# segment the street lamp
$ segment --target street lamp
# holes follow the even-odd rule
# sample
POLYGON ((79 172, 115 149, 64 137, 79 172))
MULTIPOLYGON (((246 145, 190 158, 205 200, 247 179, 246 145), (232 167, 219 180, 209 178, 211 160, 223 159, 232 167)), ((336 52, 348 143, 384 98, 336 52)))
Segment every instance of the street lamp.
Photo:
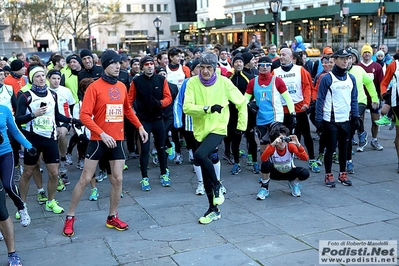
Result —
POLYGON ((270 8, 273 14, 274 24, 275 24, 274 31, 274 43, 278 48, 278 16, 282 6, 282 0, 269 0, 270 8))
POLYGON ((384 44, 385 27, 385 26, 387 19, 387 18, 386 14, 384 14, 379 18, 381 19, 382 31, 382 44, 384 44))
POLYGON ((76 42, 77 34, 75 32, 72 34, 73 40, 73 47, 74 45, 73 49, 74 47, 73 51, 76 52, 77 52, 76 42))
POLYGON ((154 27, 156 28, 157 36, 157 54, 158 52, 160 47, 159 38, 159 30, 162 24, 162 20, 159 19, 159 17, 155 17, 157 18, 153 20, 154 27))

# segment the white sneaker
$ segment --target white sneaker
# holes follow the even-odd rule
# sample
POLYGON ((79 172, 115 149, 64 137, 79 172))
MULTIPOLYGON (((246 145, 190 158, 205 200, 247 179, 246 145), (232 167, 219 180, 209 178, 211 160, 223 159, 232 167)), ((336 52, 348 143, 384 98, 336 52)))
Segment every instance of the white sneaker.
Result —
POLYGON ((203 195, 205 194, 205 190, 203 182, 199 182, 196 190, 196 195, 203 195))
POLYGON ((4 237, 0 231, 0 241, 4 240, 4 237))
POLYGON ((76 168, 77 166, 77 169, 83 170, 84 166, 84 159, 80 159, 78 162, 76 168))
POLYGON ((179 165, 183 163, 183 156, 179 153, 177 153, 175 158, 174 161, 175 164, 179 164, 179 165))
POLYGON ((67 153, 66 155, 66 159, 65 164, 68 165, 72 165, 73 163, 72 159, 72 155, 67 153))
POLYGON ((371 142, 371 146, 376 150, 380 151, 383 150, 383 146, 379 144, 378 140, 376 139, 377 140, 372 140, 371 142))
POLYGON ((27 207, 25 206, 23 210, 20 210, 18 211, 20 215, 20 222, 23 227, 26 227, 30 225, 31 221, 31 219, 28 213, 27 207))
POLYGON ((189 157, 189 161, 190 163, 194 163, 194 157, 192 149, 188 150, 189 157))
POLYGON ((67 161, 60 161, 60 165, 59 172, 61 174, 65 174, 67 173, 66 162, 67 161))

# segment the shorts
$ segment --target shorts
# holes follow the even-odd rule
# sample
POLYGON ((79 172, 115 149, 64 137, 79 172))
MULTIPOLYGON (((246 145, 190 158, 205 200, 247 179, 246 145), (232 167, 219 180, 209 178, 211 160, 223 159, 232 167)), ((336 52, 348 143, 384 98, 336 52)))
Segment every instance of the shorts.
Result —
POLYGON ((366 109, 369 109, 371 114, 379 114, 381 108, 381 104, 379 103, 378 107, 375 109, 372 108, 371 101, 368 101, 367 104, 366 109))
POLYGON ((35 134, 25 134, 28 141, 31 142, 32 146, 37 149, 37 153, 34 157, 28 153, 27 149, 24 149, 24 164, 29 165, 36 165, 39 159, 40 154, 42 154, 43 161, 47 164, 55 163, 59 163, 59 155, 58 144, 57 140, 48 138, 35 134))
POLYGON ((59 126, 60 127, 65 127, 69 133, 70 128, 71 130, 71 125, 68 123, 64 123, 59 126))
POLYGON ((104 142, 100 140, 90 140, 87 148, 85 158, 92 160, 100 160, 100 159, 103 155, 105 160, 125 160, 126 156, 125 152, 123 148, 123 141, 116 141, 117 146, 114 148, 108 148, 104 142))

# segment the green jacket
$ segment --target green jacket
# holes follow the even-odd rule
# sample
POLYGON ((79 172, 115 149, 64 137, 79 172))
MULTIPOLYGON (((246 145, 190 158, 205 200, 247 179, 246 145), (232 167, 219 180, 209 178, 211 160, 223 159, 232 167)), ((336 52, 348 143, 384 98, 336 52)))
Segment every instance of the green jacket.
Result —
POLYGON ((228 106, 230 101, 234 104, 238 110, 238 119, 237 130, 245 131, 247 127, 247 100, 239 90, 229 79, 221 75, 217 75, 217 81, 212 85, 207 87, 202 84, 198 76, 192 77, 187 83, 184 100, 183 111, 188 115, 192 116, 194 136, 198 142, 202 142, 208 134, 212 133, 227 136, 227 127, 230 115, 228 106), (217 112, 211 113, 211 107, 216 104, 220 104, 223 108, 220 114, 217 112), (204 108, 204 107, 209 106, 209 108, 205 113, 204 108))
POLYGON ((373 80, 366 72, 362 67, 355 65, 349 70, 349 73, 353 75, 355 77, 357 86, 358 94, 358 103, 366 104, 367 106, 367 96, 365 92, 364 87, 366 88, 370 96, 373 103, 379 103, 379 99, 376 90, 373 80))
POLYGON ((61 73, 64 74, 65 78, 65 87, 67 87, 71 91, 73 96, 75 100, 75 102, 79 102, 78 93, 78 76, 73 74, 72 73, 71 69, 68 67, 66 67, 62 69, 61 73))

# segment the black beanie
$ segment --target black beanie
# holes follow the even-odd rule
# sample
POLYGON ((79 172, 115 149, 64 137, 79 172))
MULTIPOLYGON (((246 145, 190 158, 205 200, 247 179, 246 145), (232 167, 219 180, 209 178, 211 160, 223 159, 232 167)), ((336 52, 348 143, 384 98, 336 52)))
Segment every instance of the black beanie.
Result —
POLYGON ((193 59, 190 70, 193 71, 194 71, 194 70, 200 62, 199 63, 199 59, 195 59, 194 61, 193 59))
POLYGON ((259 58, 258 63, 272 63, 272 59, 267 56, 266 56, 259 58))
POLYGON ((163 67, 156 67, 155 69, 155 73, 158 74, 161 72, 163 72, 167 73, 167 70, 163 67))
POLYGON ((245 53, 241 53, 243 54, 241 55, 244 60, 243 63, 244 61, 244 65, 248 64, 252 59, 254 57, 252 53, 248 52, 243 52, 245 53))
POLYGON ((240 60, 244 63, 244 58, 240 55, 238 55, 234 57, 232 63, 234 66, 235 61, 240 60))
POLYGON ((47 78, 49 78, 53 75, 60 75, 58 76, 62 77, 62 75, 60 71, 54 69, 50 70, 47 74, 47 78))
POLYGON ((142 69, 145 63, 150 62, 154 62, 153 58, 149 56, 144 56, 146 57, 141 58, 140 63, 140 68, 142 69))
POLYGON ((66 63, 69 64, 72 59, 75 59, 82 67, 82 64, 83 66, 82 61, 81 59, 78 55, 74 54, 69 56, 66 58, 66 63))
POLYGON ((87 49, 83 49, 80 53, 80 57, 83 58, 87 56, 89 56, 93 58, 92 52, 91 51, 87 49))
POLYGON ((12 61, 10 65, 11 70, 14 71, 18 71, 20 70, 25 66, 23 61, 19 59, 16 59, 12 61))
POLYGON ((121 57, 119 54, 112 50, 106 50, 101 56, 101 64, 103 68, 104 69, 105 69, 110 65, 116 62, 121 62, 121 57))

